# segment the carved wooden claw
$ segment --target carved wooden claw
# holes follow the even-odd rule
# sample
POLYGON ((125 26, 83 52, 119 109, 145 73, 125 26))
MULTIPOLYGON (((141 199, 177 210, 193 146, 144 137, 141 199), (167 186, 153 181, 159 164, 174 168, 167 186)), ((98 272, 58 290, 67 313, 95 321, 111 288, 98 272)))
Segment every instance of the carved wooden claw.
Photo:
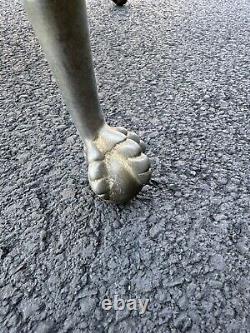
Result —
POLYGON ((88 163, 89 163, 88 176, 91 188, 100 198, 117 203, 124 203, 128 201, 138 193, 145 184, 149 181, 151 174, 150 163, 148 157, 143 153, 145 149, 145 145, 135 133, 129 132, 125 129, 120 127, 116 128, 111 127, 105 124, 99 132, 95 140, 86 142, 88 163))

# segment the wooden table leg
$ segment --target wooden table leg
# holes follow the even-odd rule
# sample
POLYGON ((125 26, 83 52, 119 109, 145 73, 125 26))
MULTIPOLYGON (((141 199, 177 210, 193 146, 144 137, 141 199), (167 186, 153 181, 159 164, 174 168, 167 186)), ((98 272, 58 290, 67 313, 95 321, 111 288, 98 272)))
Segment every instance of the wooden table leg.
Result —
POLYGON ((148 182, 151 174, 149 161, 144 152, 144 145, 137 135, 122 128, 113 128, 106 124, 100 107, 92 61, 89 37, 86 7, 85 0, 24 0, 24 5, 37 36, 42 46, 67 106, 80 135, 85 145, 89 166, 88 175, 90 184, 94 192, 100 197, 106 200, 119 203, 127 201, 137 194, 144 184, 148 182))

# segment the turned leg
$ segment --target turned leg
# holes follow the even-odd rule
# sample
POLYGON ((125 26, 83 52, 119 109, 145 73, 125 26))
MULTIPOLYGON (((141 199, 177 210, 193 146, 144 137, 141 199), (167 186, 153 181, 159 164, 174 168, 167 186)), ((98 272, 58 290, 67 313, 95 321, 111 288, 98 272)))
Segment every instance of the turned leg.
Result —
POLYGON ((91 55, 85 0, 24 0, 25 8, 38 38, 45 52, 46 56, 71 115, 86 148, 87 157, 89 166, 88 176, 91 187, 96 194, 103 199, 119 203, 127 201, 137 194, 144 184, 148 182, 151 174, 149 161, 144 152, 144 145, 135 133, 129 132, 123 128, 114 128, 107 125, 102 114, 99 103, 91 55))

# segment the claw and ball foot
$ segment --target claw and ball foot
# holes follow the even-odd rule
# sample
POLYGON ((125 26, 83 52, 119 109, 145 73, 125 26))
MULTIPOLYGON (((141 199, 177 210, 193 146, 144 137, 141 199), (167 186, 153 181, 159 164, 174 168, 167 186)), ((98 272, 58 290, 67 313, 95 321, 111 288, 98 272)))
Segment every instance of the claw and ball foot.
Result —
POLYGON ((123 203, 128 201, 136 195, 149 180, 151 175, 150 164, 148 157, 144 154, 145 146, 144 144, 134 132, 128 132, 123 128, 112 128, 105 124, 98 134, 97 138, 95 140, 86 142, 87 151, 87 155, 89 166, 88 174, 90 185, 94 192, 102 199, 118 203, 123 203))
MULTIPOLYGON (((107 125, 102 114, 98 97, 90 46, 86 5, 84 0, 23 0, 25 7, 37 36, 45 52, 46 56, 80 136, 85 144, 89 166, 88 176, 91 187, 98 196, 106 200, 118 203, 124 203, 137 194, 144 184, 148 182, 151 173, 148 159, 144 153, 144 145, 135 133, 129 132, 122 128, 112 128, 107 125)), ((123 0, 115 0, 118 5, 125 4, 123 0)))

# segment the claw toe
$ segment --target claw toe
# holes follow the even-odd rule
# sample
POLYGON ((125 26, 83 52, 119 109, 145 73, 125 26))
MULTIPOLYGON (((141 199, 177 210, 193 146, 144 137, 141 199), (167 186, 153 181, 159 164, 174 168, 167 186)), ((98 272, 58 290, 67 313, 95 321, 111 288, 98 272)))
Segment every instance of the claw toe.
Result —
POLYGON ((117 151, 125 157, 127 158, 131 157, 135 157, 141 154, 141 149, 140 145, 133 141, 134 140, 127 139, 126 142, 118 147, 117 151))
POLYGON ((117 144, 126 140, 126 135, 121 132, 117 131, 114 128, 113 130, 109 132, 109 136, 108 138, 110 142, 113 142, 117 144))
POLYGON ((89 163, 96 161, 99 161, 104 159, 104 154, 98 149, 94 146, 90 149, 89 150, 88 157, 89 163))
POLYGON ((125 135, 127 135, 127 130, 125 128, 121 127, 116 127, 117 130, 125 135))
POLYGON ((139 144, 140 144, 140 139, 136 133, 132 132, 128 132, 127 137, 127 138, 132 140, 139 144))
POLYGON ((89 179, 92 180, 97 180, 106 176, 106 170, 105 163, 102 161, 93 161, 89 166, 89 179))
POLYGON ((151 176, 152 172, 150 169, 149 170, 143 173, 139 174, 138 173, 138 178, 140 182, 142 185, 148 183, 149 180, 151 176))
POLYGON ((145 143, 141 140, 140 141, 140 145, 143 153, 144 151, 145 153, 146 147, 145 143))
POLYGON ((98 179, 100 180, 93 181, 91 182, 91 186, 94 192, 98 195, 102 195, 107 193, 108 191, 108 183, 106 179, 98 179))
POLYGON ((140 156, 134 158, 130 158, 130 160, 133 170, 138 174, 143 173, 149 170, 150 166, 150 162, 148 158, 145 154, 142 153, 140 156))

